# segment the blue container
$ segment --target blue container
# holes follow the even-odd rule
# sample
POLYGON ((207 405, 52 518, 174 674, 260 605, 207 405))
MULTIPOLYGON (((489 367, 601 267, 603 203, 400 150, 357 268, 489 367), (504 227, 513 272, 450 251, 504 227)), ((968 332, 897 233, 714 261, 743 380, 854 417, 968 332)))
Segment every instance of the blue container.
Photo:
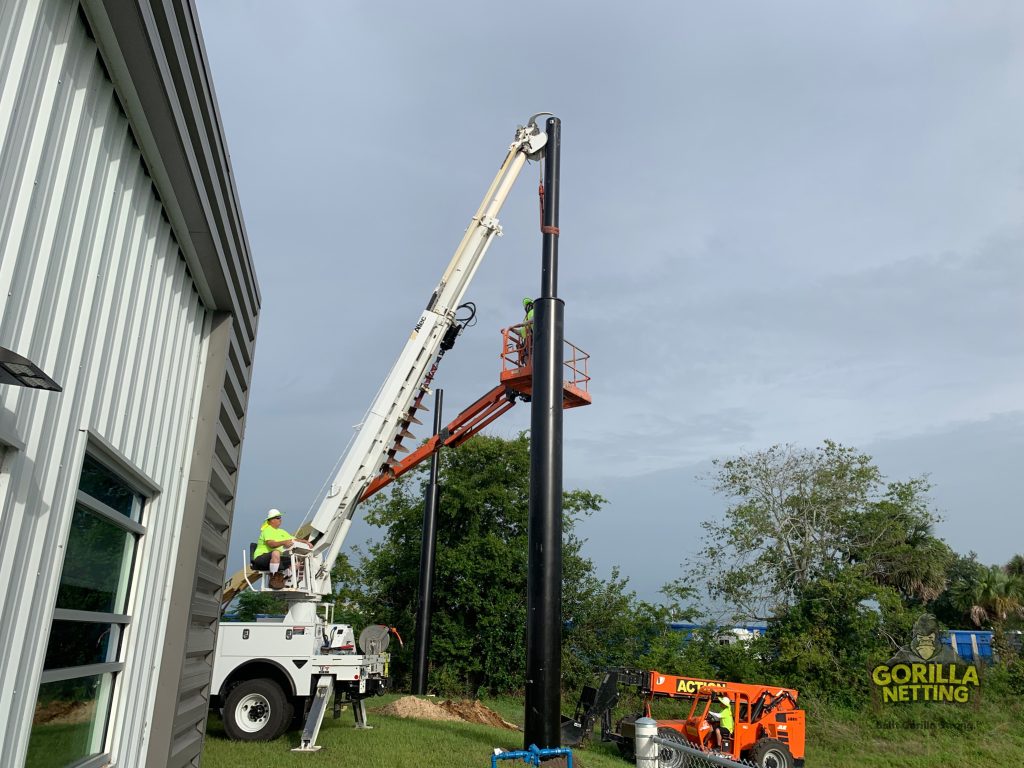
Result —
POLYGON ((992 642, 992 631, 964 630, 947 630, 942 637, 942 642, 954 649, 961 658, 968 662, 989 662, 993 661, 992 642))

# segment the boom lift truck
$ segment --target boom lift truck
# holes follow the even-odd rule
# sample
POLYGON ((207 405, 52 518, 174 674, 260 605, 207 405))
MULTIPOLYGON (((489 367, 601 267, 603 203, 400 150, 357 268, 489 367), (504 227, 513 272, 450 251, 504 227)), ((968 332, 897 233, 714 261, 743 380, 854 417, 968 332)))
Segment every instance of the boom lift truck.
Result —
MULTIPOLYGON (((377 393, 317 511, 296 536, 309 538, 310 547, 293 546, 291 580, 278 594, 288 602, 288 613, 281 621, 220 624, 214 660, 211 705, 221 707, 226 732, 234 739, 251 741, 275 739, 288 728, 296 711, 308 710, 300 745, 295 751, 317 751, 316 739, 330 698, 334 696, 336 717, 344 700, 352 704, 357 729, 366 726, 364 698, 383 693, 388 683, 388 626, 367 626, 356 640, 352 626, 334 623, 330 604, 319 605, 321 598, 332 595, 330 574, 351 525, 357 504, 403 470, 396 458, 415 418, 444 353, 451 348, 466 322, 456 317, 465 293, 493 239, 501 234, 498 214, 527 159, 541 159, 548 138, 532 116, 526 126, 520 126, 500 168, 396 362, 377 393)), ((252 583, 246 575, 241 585, 236 578, 226 584, 225 599, 252 583)), ((490 402, 500 413, 501 405, 491 392, 490 402)))

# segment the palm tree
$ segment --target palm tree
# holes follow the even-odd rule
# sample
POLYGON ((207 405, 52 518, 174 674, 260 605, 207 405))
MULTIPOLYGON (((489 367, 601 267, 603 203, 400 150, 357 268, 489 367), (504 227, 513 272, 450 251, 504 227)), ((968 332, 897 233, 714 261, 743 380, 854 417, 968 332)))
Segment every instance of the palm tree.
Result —
POLYGON ((1007 563, 1004 567, 1005 572, 1012 577, 1024 577, 1024 555, 1020 554, 1015 554, 1007 563))
POLYGON ((981 571, 979 580, 973 584, 964 584, 957 597, 957 601, 977 627, 987 623, 999 628, 1011 615, 1024 617, 1024 577, 1010 574, 1000 566, 991 566, 981 571))

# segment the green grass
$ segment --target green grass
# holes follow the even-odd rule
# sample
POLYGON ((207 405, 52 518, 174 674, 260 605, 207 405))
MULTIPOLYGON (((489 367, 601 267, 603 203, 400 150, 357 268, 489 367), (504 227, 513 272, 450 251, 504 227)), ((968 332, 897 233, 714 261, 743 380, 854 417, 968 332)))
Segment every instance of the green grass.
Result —
MULTIPOLYGON (((1024 704, 1015 696, 984 698, 979 707, 940 705, 940 710, 920 705, 857 711, 803 701, 808 713, 807 768, 935 768, 939 766, 969 766, 973 768, 1001 768, 1024 765, 1024 704)), ((374 710, 402 696, 394 694, 368 701, 368 719, 374 730, 355 731, 351 711, 345 710, 340 720, 325 719, 318 742, 325 748, 317 754, 296 754, 288 751, 298 744, 298 732, 292 732, 272 743, 241 743, 228 740, 218 719, 211 714, 203 760, 203 768, 274 768, 305 765, 343 765, 365 768, 412 766, 419 768, 489 768, 492 749, 522 750, 522 733, 459 722, 411 720, 384 716, 374 710)), ((582 768, 626 768, 630 765, 620 757, 614 745, 595 743, 573 751, 576 764, 582 768)), ((523 704, 515 699, 485 700, 485 704, 509 721, 523 724, 523 704)), ((508 761, 498 766, 520 766, 524 763, 508 761)))
POLYGON ((904 705, 902 709, 881 707, 878 713, 808 705, 807 765, 834 768, 931 768, 935 766, 969 766, 973 768, 1000 768, 1024 765, 1024 730, 1021 726, 1024 708, 1018 698, 993 698, 982 700, 977 709, 970 705, 904 705))
MULTIPOLYGON (((523 748, 522 732, 460 722, 415 720, 384 716, 375 710, 398 698, 402 694, 391 694, 367 701, 367 718, 374 730, 362 731, 354 730, 352 712, 346 709, 338 721, 326 716, 318 741, 323 748, 320 752, 311 754, 291 753, 290 749, 299 744, 299 732, 291 732, 273 742, 253 743, 233 742, 227 739, 219 719, 211 713, 202 762, 203 768, 276 768, 291 766, 343 765, 364 768, 392 768, 408 766, 418 768, 490 768, 492 749, 519 750, 523 748)), ((629 765, 620 758, 613 745, 605 744, 574 751, 574 760, 583 768, 624 768, 629 765)), ((507 720, 521 725, 523 721, 523 706, 521 701, 498 699, 483 702, 507 720)), ((525 765, 520 761, 502 761, 499 766, 525 765)))
POLYGON ((79 760, 88 753, 88 747, 92 727, 90 722, 70 724, 46 724, 33 726, 30 743, 25 765, 34 768, 60 768, 79 760))

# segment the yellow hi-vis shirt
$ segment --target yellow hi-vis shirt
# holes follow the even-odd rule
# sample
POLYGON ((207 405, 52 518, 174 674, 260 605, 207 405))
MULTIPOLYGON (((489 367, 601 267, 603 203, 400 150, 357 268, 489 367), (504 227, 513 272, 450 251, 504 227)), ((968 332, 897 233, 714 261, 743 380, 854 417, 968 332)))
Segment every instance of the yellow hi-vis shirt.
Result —
POLYGON ((717 713, 720 717, 720 724, 721 728, 726 729, 731 733, 734 731, 734 721, 732 713, 731 706, 727 705, 723 705, 723 709, 717 713))
POLYGON ((268 541, 281 541, 294 538, 292 534, 281 528, 276 529, 267 522, 261 528, 260 534, 254 554, 253 559, 273 550, 267 544, 268 541))

